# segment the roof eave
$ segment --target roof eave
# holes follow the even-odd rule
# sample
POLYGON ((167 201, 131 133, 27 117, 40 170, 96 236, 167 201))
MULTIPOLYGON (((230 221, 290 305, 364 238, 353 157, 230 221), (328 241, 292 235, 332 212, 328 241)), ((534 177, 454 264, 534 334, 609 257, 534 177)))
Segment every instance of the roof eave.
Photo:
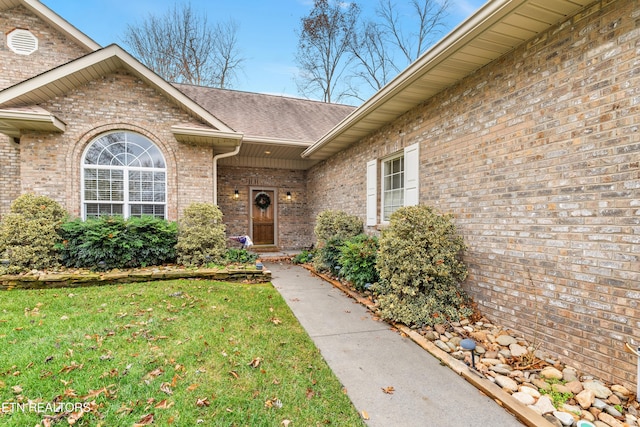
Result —
POLYGON ((28 112, 12 110, 0 110, 0 132, 10 137, 19 138, 25 130, 33 131, 56 132, 64 132, 67 126, 60 120, 52 114, 47 112, 28 112))

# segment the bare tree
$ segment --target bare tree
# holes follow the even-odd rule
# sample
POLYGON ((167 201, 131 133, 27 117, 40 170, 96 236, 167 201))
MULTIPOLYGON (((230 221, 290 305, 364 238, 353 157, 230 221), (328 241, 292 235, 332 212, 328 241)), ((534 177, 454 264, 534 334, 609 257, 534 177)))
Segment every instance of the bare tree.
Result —
POLYGON ((302 28, 299 34, 298 50, 296 60, 301 72, 297 82, 299 91, 306 96, 320 93, 323 101, 328 102, 337 101, 344 97, 347 93, 338 91, 340 79, 352 58, 349 54, 349 46, 352 35, 355 30, 360 10, 357 4, 326 0, 314 0, 314 7, 308 16, 301 19, 302 28))
POLYGON ((190 4, 175 5, 162 16, 149 15, 141 24, 128 25, 123 42, 128 45, 134 55, 143 63, 166 80, 172 82, 211 86, 223 88, 228 87, 235 78, 244 60, 240 55, 237 44, 237 35, 238 25, 233 21, 219 23, 210 28, 205 14, 193 12, 190 4))
POLYGON ((390 0, 380 0, 377 14, 382 20, 382 25, 386 30, 385 37, 402 52, 406 60, 406 65, 416 60, 440 34, 440 30, 444 28, 444 20, 449 4, 449 0, 410 0, 414 25, 409 26, 400 24, 396 5, 390 0))
MULTIPOLYGON (((402 16, 397 5, 390 0, 380 0, 376 12, 377 21, 371 20, 362 24, 359 30, 355 32, 351 39, 350 52, 354 61, 352 66, 350 79, 353 86, 364 84, 374 91, 379 90, 402 70, 419 57, 440 35, 445 26, 444 21, 449 4, 449 0, 411 0, 408 13, 402 16)), ((368 92, 362 89, 354 92, 356 98, 363 100, 362 94, 368 92)))

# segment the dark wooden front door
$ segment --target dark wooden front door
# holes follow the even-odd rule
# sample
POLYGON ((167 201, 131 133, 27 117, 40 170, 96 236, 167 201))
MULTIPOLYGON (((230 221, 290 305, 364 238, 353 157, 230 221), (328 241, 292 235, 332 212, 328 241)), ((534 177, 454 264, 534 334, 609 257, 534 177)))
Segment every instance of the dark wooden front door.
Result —
POLYGON ((275 245, 275 224, 274 215, 275 209, 274 202, 275 204, 274 190, 252 190, 252 220, 253 242, 256 245, 275 245), (262 208, 255 203, 259 197, 262 201, 269 200, 268 206, 262 208))

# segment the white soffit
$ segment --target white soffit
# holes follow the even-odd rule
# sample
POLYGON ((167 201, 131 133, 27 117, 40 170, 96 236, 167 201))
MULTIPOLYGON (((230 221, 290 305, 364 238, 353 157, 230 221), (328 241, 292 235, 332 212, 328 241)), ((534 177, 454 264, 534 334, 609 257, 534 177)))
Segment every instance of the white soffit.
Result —
POLYGON ((427 51, 417 60, 313 145, 303 152, 302 157, 320 160, 325 159, 342 150, 440 92, 543 32, 589 5, 594 0, 490 0, 475 13, 427 51))
POLYGON ((23 129, 28 129, 33 131, 52 132, 64 132, 67 126, 52 114, 43 109, 37 108, 29 110, 20 110, 0 109, 0 132, 8 136, 20 138, 23 129))

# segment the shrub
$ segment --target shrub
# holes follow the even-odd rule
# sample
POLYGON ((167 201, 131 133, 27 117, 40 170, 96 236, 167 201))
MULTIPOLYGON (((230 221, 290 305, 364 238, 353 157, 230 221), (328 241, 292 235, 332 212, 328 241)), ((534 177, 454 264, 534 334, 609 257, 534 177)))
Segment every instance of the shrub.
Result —
POLYGON ((313 260, 313 265, 316 270, 322 272, 329 272, 335 275, 339 275, 341 267, 340 263, 341 253, 341 249, 343 242, 343 240, 339 238, 331 238, 321 247, 317 251, 317 253, 313 260))
POLYGON ((360 234, 363 232, 363 222, 359 217, 350 215, 342 211, 327 210, 318 214, 316 218, 316 224, 314 230, 315 235, 318 241, 319 245, 326 243, 331 239, 338 239, 343 241, 360 234))
POLYGON ((329 271, 335 274, 340 270, 339 260, 340 258, 340 248, 345 240, 357 236, 363 232, 363 223, 361 219, 355 216, 349 215, 342 211, 327 210, 318 214, 315 227, 314 232, 318 241, 318 247, 314 261, 314 268, 319 271, 329 271))
POLYGON ((303 250, 292 258, 292 263, 295 264, 303 264, 312 261, 314 254, 314 252, 306 250, 303 250))
POLYGON ((209 263, 220 264, 224 262, 226 250, 225 227, 222 221, 222 213, 218 207, 212 204, 202 203, 193 203, 184 210, 182 218, 178 225, 178 240, 176 248, 179 263, 189 266, 202 265, 209 263))
POLYGON ((67 216, 66 212, 59 203, 45 196, 38 196, 31 194, 25 194, 15 199, 11 206, 10 213, 5 216, 0 224, 0 258, 7 258, 11 262, 6 272, 13 273, 29 269, 43 269, 59 266, 59 255, 56 249, 56 244, 60 242, 59 229, 67 216))
POLYGON ((249 264, 253 263, 258 259, 258 254, 253 253, 246 250, 247 249, 241 249, 231 248, 227 250, 225 255, 225 259, 228 263, 232 263, 249 264))
POLYGON ((378 244, 378 237, 361 234, 343 242, 340 249, 341 253, 339 262, 341 267, 340 274, 347 280, 352 283, 357 290, 361 291, 365 290, 365 285, 378 282, 379 276, 376 267, 378 244))
POLYGON ((139 217, 132 217, 126 220, 118 216, 87 219, 87 221, 77 220, 65 223, 62 228, 63 243, 61 249, 63 262, 66 266, 97 269, 130 268, 174 262, 176 257, 175 248, 177 240, 177 228, 175 223, 149 216, 139 217))
POLYGON ((380 282, 375 288, 378 298, 382 316, 412 326, 431 325, 449 320, 455 321, 472 313, 469 299, 459 285, 467 277, 467 269, 460 259, 464 244, 461 236, 457 235, 451 215, 439 215, 429 206, 413 206, 398 209, 391 217, 389 228, 383 231, 379 242, 380 248, 377 264, 380 275, 380 282))

